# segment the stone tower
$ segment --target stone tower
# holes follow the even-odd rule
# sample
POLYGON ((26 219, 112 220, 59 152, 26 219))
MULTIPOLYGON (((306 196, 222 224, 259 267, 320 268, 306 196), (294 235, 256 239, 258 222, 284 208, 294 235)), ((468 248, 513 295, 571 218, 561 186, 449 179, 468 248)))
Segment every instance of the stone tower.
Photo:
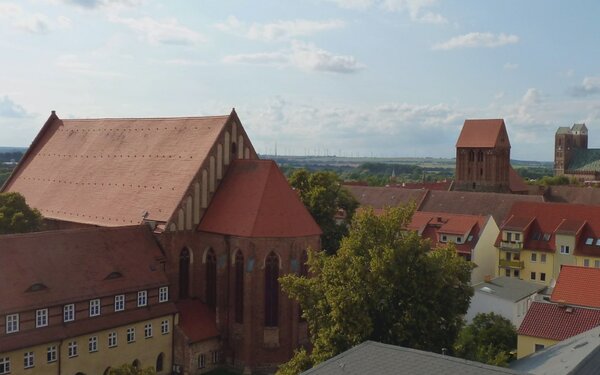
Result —
POLYGON ((554 175, 562 175, 566 173, 573 158, 575 151, 579 149, 588 150, 588 131, 586 125, 582 123, 583 124, 574 124, 571 128, 567 127, 559 127, 555 135, 555 150, 554 175))

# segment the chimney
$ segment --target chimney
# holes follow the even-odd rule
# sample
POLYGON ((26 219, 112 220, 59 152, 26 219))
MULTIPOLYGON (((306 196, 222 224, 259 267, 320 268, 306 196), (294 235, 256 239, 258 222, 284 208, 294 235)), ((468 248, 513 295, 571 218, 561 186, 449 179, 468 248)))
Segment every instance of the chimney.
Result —
POLYGON ((490 275, 486 275, 484 276, 484 280, 486 283, 490 283, 492 279, 492 276, 490 275))

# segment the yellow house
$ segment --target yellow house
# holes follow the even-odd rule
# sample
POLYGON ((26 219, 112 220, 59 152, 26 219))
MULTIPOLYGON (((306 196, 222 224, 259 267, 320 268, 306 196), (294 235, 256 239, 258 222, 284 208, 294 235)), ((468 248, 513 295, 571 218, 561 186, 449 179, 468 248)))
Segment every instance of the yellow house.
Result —
POLYGON ((0 260, 0 285, 10 286, 0 289, 0 367, 0 374, 106 374, 110 368, 128 363, 140 368, 154 367, 159 375, 171 373, 173 337, 177 308, 171 301, 167 279, 163 271, 163 256, 148 227, 144 226, 111 228, 90 228, 42 232, 23 235, 7 235, 1 237, 0 260))

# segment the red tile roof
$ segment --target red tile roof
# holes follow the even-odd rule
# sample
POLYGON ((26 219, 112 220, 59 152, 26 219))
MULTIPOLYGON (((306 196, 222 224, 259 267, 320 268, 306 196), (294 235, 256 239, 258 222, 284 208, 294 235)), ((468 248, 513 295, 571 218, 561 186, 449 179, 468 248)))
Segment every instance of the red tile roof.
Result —
POLYGON ((18 191, 26 197, 28 204, 40 210, 43 216, 49 218, 105 226, 122 226, 142 223, 146 211, 148 220, 165 222, 169 220, 221 132, 229 121, 239 121, 233 111, 230 116, 174 118, 122 119, 61 119, 53 114, 42 129, 14 173, 3 187, 3 191, 18 191))
POLYGON ((0 237, 0 299, 0 314, 15 312, 90 299, 113 294, 119 294, 167 285, 168 281, 158 262, 164 257, 148 226, 134 226, 115 228, 93 228, 52 231, 15 235, 5 235, 0 237), (44 284, 47 289, 31 292, 26 292, 33 284, 44 284), (112 279, 106 279, 112 272, 118 272, 123 276, 112 279))
POLYGON ((412 202, 418 205, 427 193, 427 190, 415 189, 400 189, 388 187, 360 186, 344 184, 344 187, 351 192, 353 196, 357 199, 361 206, 365 206, 372 207, 376 209, 382 209, 386 207, 394 207, 412 202))
POLYGON ((219 333, 216 323, 216 314, 212 309, 200 301, 198 300, 182 300, 176 303, 177 308, 179 311, 179 327, 192 343, 203 341, 207 339, 218 337, 219 333))
POLYGON ((291 188, 274 161, 268 160, 235 160, 229 168, 219 188, 198 227, 200 231, 246 237, 299 237, 321 235, 321 230, 300 200, 298 196, 291 188))
POLYGON ((529 336, 561 341, 596 327, 600 325, 600 310, 577 307, 559 306, 558 304, 538 302, 533 302, 518 330, 519 335, 529 336))
POLYGON ((511 192, 516 193, 528 193, 529 189, 528 185, 524 182, 523 178, 516 172, 512 166, 509 166, 509 188, 511 192))
POLYGON ((600 282, 600 269, 593 268, 563 265, 561 269, 554 289, 550 300, 556 302, 563 302, 569 304, 595 308, 600 308, 600 294, 599 290, 600 282))
POLYGON ((503 119, 479 119, 469 120, 465 120, 465 121, 457 142, 456 145, 457 148, 493 148, 497 145, 511 148, 506 131, 505 124, 503 119))

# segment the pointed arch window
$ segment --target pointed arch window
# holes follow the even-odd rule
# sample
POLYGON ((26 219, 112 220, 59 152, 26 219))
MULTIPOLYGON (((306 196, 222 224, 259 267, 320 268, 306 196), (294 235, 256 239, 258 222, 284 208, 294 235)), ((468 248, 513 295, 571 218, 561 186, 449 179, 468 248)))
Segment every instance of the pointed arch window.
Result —
POLYGON ((484 155, 483 151, 479 150, 481 151, 478 151, 478 155, 477 157, 478 161, 481 161, 479 162, 483 161, 484 155))
POLYGON ((156 363, 156 367, 155 365, 156 372, 160 372, 163 371, 164 365, 164 354, 162 353, 160 353, 157 358, 156 363))
POLYGON ((188 298, 189 294, 189 274, 190 258, 190 254, 189 249, 185 248, 180 252, 179 263, 179 298, 184 299, 188 298))
POLYGON ((235 323, 243 323, 244 301, 244 257, 241 251, 237 251, 235 258, 235 323))
POLYGON ((469 161, 474 161, 475 159, 475 154, 473 150, 470 150, 469 153, 469 161))
POLYGON ((279 257, 274 252, 270 252, 265 261, 265 326, 270 327, 274 327, 278 325, 278 308, 279 286, 278 278, 279 276, 279 257))
POLYGON ((205 273, 206 279, 206 304, 215 310, 216 304, 216 257, 215 253, 213 249, 209 249, 206 255, 205 273))

